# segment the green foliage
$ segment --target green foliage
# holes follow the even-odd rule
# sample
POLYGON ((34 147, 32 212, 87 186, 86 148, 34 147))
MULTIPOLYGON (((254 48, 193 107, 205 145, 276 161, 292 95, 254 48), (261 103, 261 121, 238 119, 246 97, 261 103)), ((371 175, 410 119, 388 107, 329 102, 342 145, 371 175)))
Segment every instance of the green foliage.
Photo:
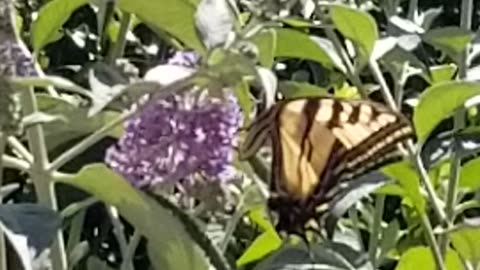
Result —
POLYGON ((266 209, 263 207, 257 207, 252 209, 249 213, 249 218, 257 225, 263 230, 263 233, 256 238, 237 261, 237 266, 242 266, 259 260, 267 255, 272 252, 278 249, 281 245, 282 241, 280 237, 271 223, 266 217, 264 213, 266 209))
POLYGON ((469 99, 480 94, 480 84, 468 82, 456 82, 451 81, 435 85, 428 88, 423 92, 415 109, 413 121, 419 140, 424 141, 433 129, 444 119, 452 115, 454 111, 464 105, 465 102, 469 99))
POLYGON ((367 13, 341 5, 333 5, 330 10, 333 22, 336 27, 344 36, 352 41, 357 46, 360 59, 364 61, 368 60, 373 50, 375 43, 378 38, 377 26, 372 16, 367 13))
POLYGON ((453 247, 457 250, 458 254, 464 259, 469 261, 475 269, 480 263, 480 250, 476 247, 478 242, 480 239, 480 228, 464 227, 452 232, 449 236, 451 239, 453 247))
POLYGON ((102 201, 117 208, 120 214, 124 217, 142 233, 149 240, 148 247, 150 256, 155 259, 152 262, 155 267, 159 269, 208 269, 208 264, 205 260, 205 256, 192 240, 186 231, 184 225, 167 210, 159 205, 153 200, 137 191, 119 176, 101 164, 94 164, 86 167, 72 178, 63 178, 58 180, 86 191, 102 201), (187 261, 183 258, 189 258, 187 261))
MULTIPOLYGON (((416 268, 423 269, 435 269, 435 263, 432 255, 430 250, 426 247, 415 247, 410 249, 401 256, 398 266, 394 269, 399 270, 404 270, 416 268)), ((445 265, 446 269, 451 270, 457 270, 464 269, 461 261, 459 256, 455 251, 450 249, 446 255, 446 260, 445 265)))
POLYGON ((401 195, 404 199, 408 199, 413 206, 421 213, 425 212, 425 207, 426 203, 424 198, 421 193, 420 188, 420 182, 416 173, 407 162, 402 162, 386 166, 383 170, 385 174, 396 180, 401 187, 402 188, 401 195))
POLYGON ((199 38, 196 34, 194 20, 195 5, 191 1, 183 0, 163 0, 159 1, 139 0, 121 0, 117 3, 122 10, 135 14, 146 23, 151 24, 152 27, 160 29, 176 37, 183 42, 188 48, 192 48, 201 53, 205 52, 199 38))
POLYGON ((468 189, 470 191, 474 191, 480 188, 480 183, 479 179, 480 171, 480 159, 477 158, 470 161, 466 163, 462 166, 462 169, 460 175, 459 185, 460 187, 468 189))
POLYGON ((73 12, 81 6, 90 2, 87 0, 74 0, 70 1, 54 0, 44 6, 39 10, 38 19, 32 24, 32 44, 36 55, 46 45, 51 42, 59 39, 61 34, 59 31, 64 23, 65 23, 73 12))
POLYGON ((457 27, 446 27, 444 28, 434 29, 426 33, 423 38, 426 42, 434 46, 443 51, 455 60, 460 61, 459 57, 461 53, 465 50, 467 45, 472 41, 473 37, 471 32, 461 28, 457 27))
MULTIPOLYGON (((6 44, 26 42, 46 77, 6 78, 16 86, 23 107, 25 134, 7 138, 0 133, 0 171, 5 170, 1 193, 6 203, 38 200, 38 204, 54 209, 64 217, 62 234, 49 233, 46 238, 56 237, 50 261, 54 270, 123 269, 231 269, 234 262, 239 269, 283 269, 294 267, 301 269, 465 269, 462 261, 476 269, 480 262, 479 225, 458 223, 478 216, 478 196, 480 168, 478 129, 480 85, 476 74, 480 49, 478 35, 472 35, 480 20, 474 16, 471 29, 460 27, 457 9, 461 8, 463 20, 476 12, 468 5, 456 6, 456 1, 336 1, 309 6, 310 1, 246 1, 200 0, 131 0, 107 1, 71 0, 31 1, 17 0, 17 24, 9 22, 8 9, 0 2, 0 26, 16 25, 21 40, 3 40, 0 27, 0 54, 9 53, 11 59, 18 59, 6 44), (263 150, 247 162, 235 160, 238 177, 233 181, 214 185, 215 181, 199 174, 188 188, 178 182, 146 192, 135 187, 104 165, 105 149, 112 146, 108 139, 120 139, 124 132, 123 124, 142 110, 148 93, 158 99, 191 91, 194 86, 219 99, 222 89, 232 89, 242 110, 243 126, 238 133, 238 148, 253 118, 276 101, 276 97, 288 98, 333 96, 346 99, 363 97, 388 104, 411 119, 417 137, 405 147, 405 160, 380 168, 388 182, 369 196, 353 203, 348 213, 338 218, 332 240, 308 232, 308 246, 297 238, 287 238, 275 230, 277 219, 265 204, 276 186, 269 183, 272 154, 263 150), (202 56, 187 78, 165 85, 143 80, 142 76, 158 64, 168 62, 173 51, 192 50, 202 56), (19 181, 22 189, 7 196, 19 181), (94 65, 105 65, 105 70, 95 73, 94 65)), ((2 69, 21 66, 22 62, 0 63, 0 78, 6 76, 2 69)), ((170 69, 172 74, 162 74, 162 79, 176 77, 175 69, 170 69)), ((361 194, 364 189, 359 185, 349 192, 361 194)), ((337 183, 340 190, 349 188, 348 183, 337 183)), ((0 256, 4 256, 3 246, 0 241, 0 256)))
MULTIPOLYGON (((50 115, 60 115, 65 119, 62 121, 53 121, 55 122, 45 124, 45 138, 49 149, 53 149, 58 146, 69 141, 89 134, 100 128, 109 122, 115 119, 120 114, 110 111, 106 111, 90 118, 87 115, 88 111, 87 108, 79 108, 79 107, 75 100, 70 101, 63 99, 52 97, 48 95, 41 94, 37 96, 39 109, 40 111, 50 115)), ((118 126, 107 133, 112 137, 119 138, 123 132, 122 127, 118 126)))
MULTIPOLYGON (((274 47, 275 50, 274 57, 282 57, 306 59, 319 62, 327 68, 334 68, 339 61, 335 62, 335 53, 331 54, 331 52, 323 48, 310 37, 306 34, 294 30, 286 29, 278 29, 275 31, 276 35, 274 47), (298 44, 301 44, 301 49, 299 49, 298 44)), ((267 31, 266 35, 270 35, 267 31)))

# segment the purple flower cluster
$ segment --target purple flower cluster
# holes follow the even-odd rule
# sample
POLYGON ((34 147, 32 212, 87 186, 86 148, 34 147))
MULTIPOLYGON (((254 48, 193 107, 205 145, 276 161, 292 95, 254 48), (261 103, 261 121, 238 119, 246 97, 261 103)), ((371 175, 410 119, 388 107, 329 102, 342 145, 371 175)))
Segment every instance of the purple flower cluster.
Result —
POLYGON ((144 107, 138 116, 127 121, 125 133, 116 145, 108 149, 106 155, 106 163, 137 187, 144 187, 153 186, 161 183, 174 184, 182 181, 192 182, 195 175, 202 175, 207 179, 214 181, 228 181, 232 175, 233 147, 236 142, 236 134, 242 122, 242 115, 235 96, 230 92, 225 92, 224 98, 217 98, 208 96, 207 92, 192 91, 185 94, 172 96, 161 99, 153 100, 144 107))
POLYGON ((5 76, 16 76, 20 77, 31 76, 37 76, 37 72, 35 71, 33 59, 25 52, 17 42, 7 39, 0 42, 0 75, 5 76))

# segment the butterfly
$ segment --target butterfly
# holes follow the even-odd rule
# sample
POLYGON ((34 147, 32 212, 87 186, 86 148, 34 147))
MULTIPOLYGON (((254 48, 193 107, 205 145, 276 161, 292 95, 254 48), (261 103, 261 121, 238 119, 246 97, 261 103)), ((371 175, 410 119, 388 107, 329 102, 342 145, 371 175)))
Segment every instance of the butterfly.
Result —
POLYGON ((413 137, 414 131, 408 119, 401 114, 392 110, 381 104, 365 100, 346 100, 328 97, 317 97, 313 98, 299 98, 279 101, 267 110, 259 114, 247 129, 247 134, 240 150, 240 159, 246 159, 254 155, 261 147, 270 141, 272 149, 272 162, 270 187, 271 193, 268 203, 270 209, 278 214, 277 230, 293 234, 304 235, 308 223, 321 217, 328 209, 328 205, 342 190, 342 183, 347 183, 360 175, 401 158, 401 153, 398 149, 398 144, 413 137))

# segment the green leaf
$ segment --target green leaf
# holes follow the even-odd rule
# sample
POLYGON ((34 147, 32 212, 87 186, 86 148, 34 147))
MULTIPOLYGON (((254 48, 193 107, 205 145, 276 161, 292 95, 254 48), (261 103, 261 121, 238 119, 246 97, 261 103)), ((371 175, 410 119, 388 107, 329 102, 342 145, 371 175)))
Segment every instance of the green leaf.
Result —
POLYGON ((393 220, 393 221, 389 223, 387 227, 382 229, 381 237, 380 242, 380 250, 379 261, 381 261, 390 251, 390 250, 394 249, 397 242, 400 236, 400 226, 398 221, 397 220, 393 220))
POLYGON ((256 44, 259 51, 259 61, 261 65, 267 68, 271 68, 273 66, 276 49, 277 39, 277 32, 273 29, 269 29, 264 31, 259 34, 254 36, 252 40, 253 43, 256 44))
POLYGON ((334 62, 329 54, 329 52, 325 50, 318 44, 309 36, 301 32, 293 30, 281 28, 276 30, 277 34, 277 40, 275 53, 275 57, 285 57, 305 59, 315 61, 320 63, 327 68, 331 69, 335 67, 335 63, 334 62))
MULTIPOLYGON (((39 110, 43 113, 62 116, 67 121, 58 122, 60 121, 45 123, 44 128, 46 140, 49 149, 52 149, 61 144, 73 139, 83 136, 93 132, 119 116, 119 113, 110 111, 104 111, 90 118, 87 116, 88 108, 82 107, 77 107, 75 104, 60 98, 55 98, 49 95, 43 94, 36 95, 39 108, 39 110)), ((123 131, 122 125, 118 125, 117 127, 109 131, 107 135, 118 138, 122 135, 123 131)))
POLYGON ((249 218, 256 224, 264 230, 267 231, 276 232, 276 231, 269 219, 268 220, 265 216, 265 207, 263 204, 262 206, 258 206, 251 209, 248 214, 249 218))
POLYGON ((449 234, 450 238, 452 242, 453 246, 460 255, 465 259, 469 261, 474 265, 473 269, 478 269, 478 265, 480 264, 480 249, 478 248, 478 244, 480 240, 480 228, 464 227, 449 234))
POLYGON ((451 80, 455 74, 457 70, 456 66, 452 64, 448 64, 444 65, 440 65, 436 66, 430 68, 431 76, 431 77, 424 73, 420 73, 420 75, 423 78, 432 85, 437 83, 446 82, 451 80))
POLYGON ((414 111, 413 122, 416 130, 417 136, 420 141, 424 141, 430 133, 441 121, 449 116, 458 108, 464 105, 465 101, 477 95, 480 95, 480 84, 468 82, 446 82, 444 83, 436 84, 426 89, 419 98, 419 102, 414 111))
POLYGON ((250 116, 254 106, 252 99, 250 95, 249 88, 248 84, 245 82, 240 82, 234 89, 235 95, 242 110, 244 121, 244 125, 250 123, 250 116))
POLYGON ((184 0, 159 0, 155 1, 147 0, 118 0, 118 6, 123 10, 132 13, 136 15, 145 22, 165 31, 177 38, 189 47, 194 49, 200 53, 204 53, 205 49, 196 33, 195 28, 194 16, 195 12, 195 6, 190 1, 184 0))
POLYGON ((58 38, 58 32, 74 11, 83 5, 89 3, 89 0, 70 0, 66 1, 62 0, 51 0, 39 10, 37 18, 33 23, 32 28, 32 43, 35 55, 47 44, 58 38))
POLYGON ((466 188, 467 188, 472 191, 477 190, 480 186, 480 158, 476 158, 476 159, 471 160, 466 163, 462 166, 460 174, 459 187, 466 188))
POLYGON ((335 26, 340 32, 344 36, 353 42, 358 48, 361 55, 365 59, 369 59, 374 47, 375 43, 378 38, 377 26, 373 17, 366 12, 342 5, 332 5, 330 9, 331 18, 335 26))
POLYGON ((148 241, 150 259, 155 268, 168 270, 179 269, 208 269, 208 263, 205 259, 205 255, 198 247, 185 230, 185 226, 165 208, 160 206, 156 201, 151 198, 146 196, 135 189, 125 180, 102 164, 95 164, 84 167, 78 174, 73 177, 64 177, 57 179, 57 181, 72 185, 91 194, 107 204, 115 206, 123 217, 145 236, 148 241))
POLYGON ((335 97, 337 97, 347 99, 361 98, 358 90, 359 89, 354 86, 352 86, 346 82, 344 82, 341 86, 335 87, 334 88, 335 97))
POLYGON ((244 80, 245 78, 250 77, 257 76, 257 69, 253 62, 246 56, 228 51, 226 51, 220 47, 211 51, 207 60, 209 78, 205 77, 205 81, 209 84, 209 89, 214 90, 225 85, 235 85, 244 80))
POLYGON ((291 81, 281 81, 279 87, 279 92, 287 98, 312 97, 324 97, 328 95, 328 90, 324 88, 314 85, 307 83, 291 81))
POLYGON ((281 246, 282 241, 278 234, 269 230, 257 237, 236 262, 237 266, 240 267, 249 263, 259 260, 273 251, 277 249, 281 246))
POLYGON ((459 61, 459 54, 465 50, 467 45, 471 42, 473 38, 473 34, 469 31, 459 27, 455 26, 451 26, 447 27, 434 29, 429 31, 423 35, 423 40, 438 49, 443 51, 455 60, 459 61))
POLYGON ((116 42, 118 38, 118 36, 120 29, 120 24, 118 21, 114 20, 110 20, 107 25, 106 31, 109 38, 112 42, 116 42))
POLYGON ((404 197, 404 190, 399 184, 391 183, 393 184, 388 184, 380 188, 373 193, 378 194, 379 194, 395 196, 404 197))
POLYGON ((420 182, 418 178, 417 174, 414 169, 410 166, 408 162, 404 161, 385 166, 382 170, 388 176, 397 181, 404 191, 401 197, 409 198, 419 213, 423 213, 425 211, 425 207, 426 203, 424 198, 421 193, 420 186, 420 182))
MULTIPOLYGON (((413 269, 432 270, 436 269, 434 259, 431 252, 431 249, 427 247, 414 247, 409 249, 404 253, 402 255, 395 270, 409 270, 413 269)), ((457 253, 454 250, 450 249, 447 252, 446 257, 445 268, 448 270, 457 270, 464 269, 461 261, 457 253)))

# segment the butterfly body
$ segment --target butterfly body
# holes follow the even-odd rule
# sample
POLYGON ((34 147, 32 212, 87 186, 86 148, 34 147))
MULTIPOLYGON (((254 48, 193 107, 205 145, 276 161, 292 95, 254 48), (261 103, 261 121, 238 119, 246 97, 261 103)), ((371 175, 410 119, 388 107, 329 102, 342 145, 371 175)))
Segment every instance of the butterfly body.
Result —
POLYGON ((361 100, 344 100, 327 97, 323 98, 302 98, 280 101, 268 110, 260 114, 249 128, 241 153, 244 158, 251 156, 267 141, 271 141, 273 151, 269 206, 279 217, 277 229, 291 233, 302 234, 307 223, 312 219, 316 220, 326 212, 317 210, 332 200, 341 190, 342 184, 368 171, 400 157, 397 148, 397 144, 413 136, 413 130, 409 122, 404 116, 377 103, 361 100))

